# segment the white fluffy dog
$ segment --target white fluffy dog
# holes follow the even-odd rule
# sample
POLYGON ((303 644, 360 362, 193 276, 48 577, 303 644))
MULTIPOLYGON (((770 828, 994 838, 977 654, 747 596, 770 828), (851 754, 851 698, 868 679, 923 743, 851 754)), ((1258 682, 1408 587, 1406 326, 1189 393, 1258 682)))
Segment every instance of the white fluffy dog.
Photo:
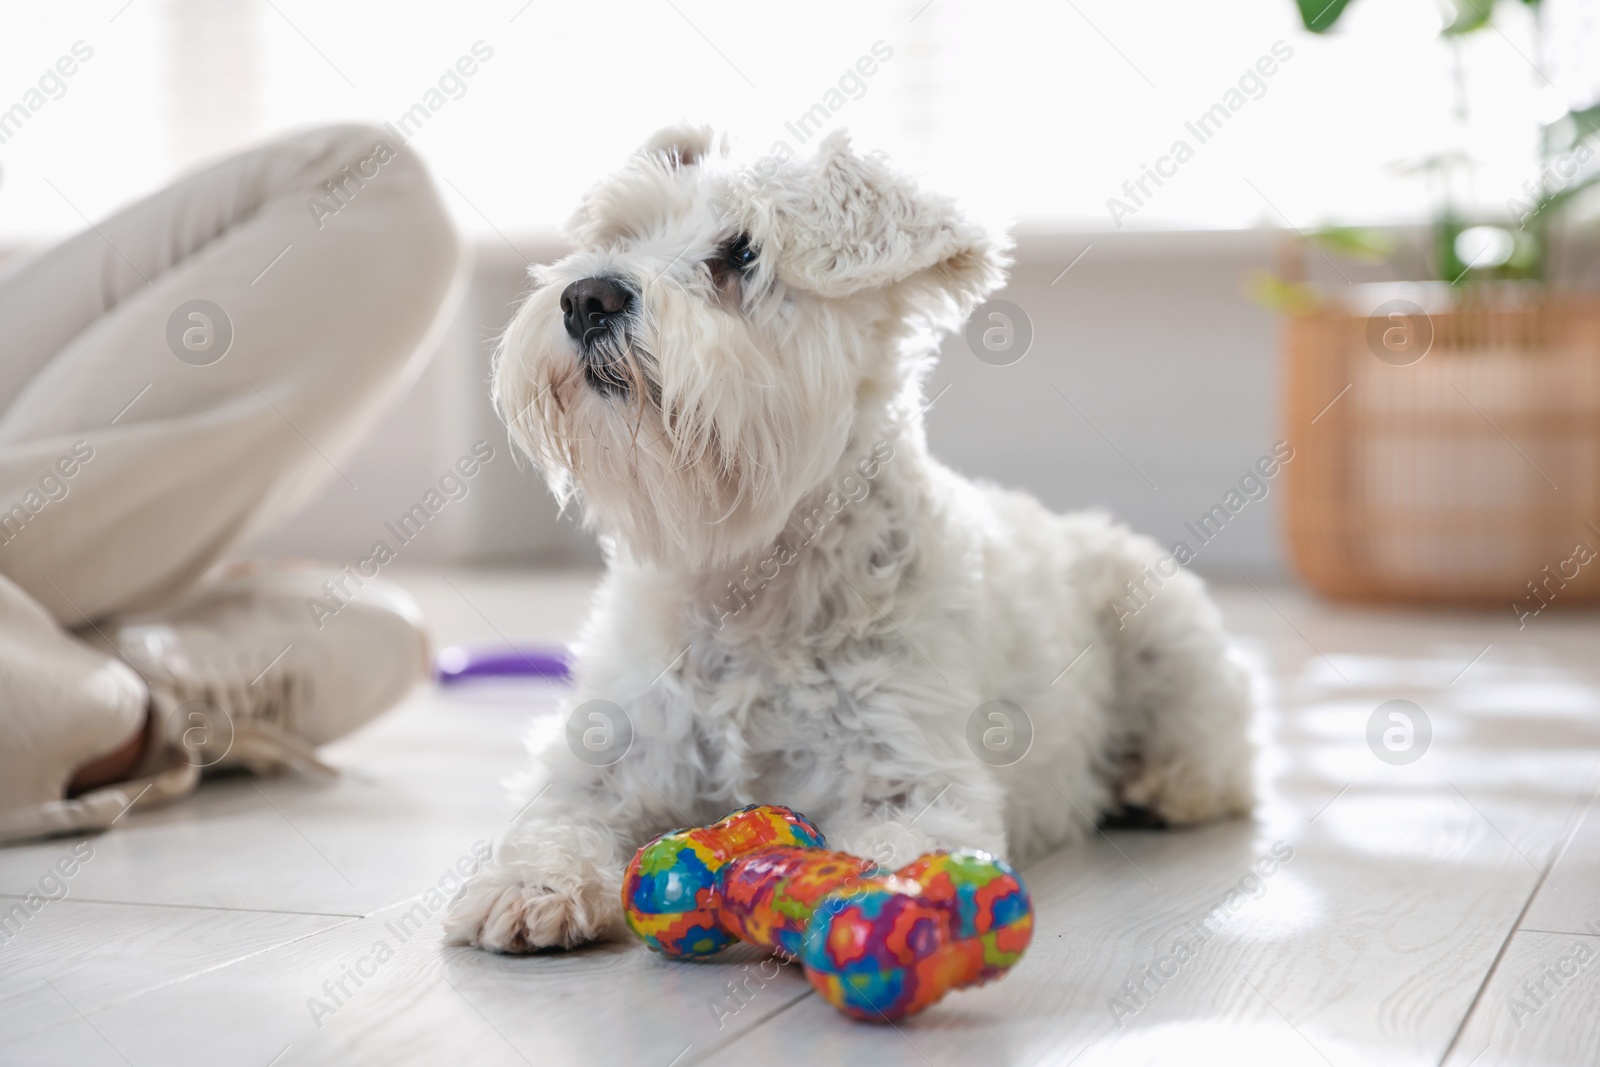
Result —
POLYGON ((634 849, 659 830, 711 821, 746 803, 784 803, 816 819, 832 845, 897 865, 933 847, 980 847, 1020 863, 1090 832, 1098 819, 1134 811, 1173 825, 1247 812, 1251 804, 1248 677, 1230 657, 1218 613, 1190 574, 1150 578, 1164 552, 1154 543, 1094 515, 1054 516, 1029 496, 969 482, 932 459, 924 443, 922 387, 942 332, 956 327, 1005 277, 1008 244, 834 134, 809 159, 770 158, 739 172, 703 129, 664 130, 586 198, 570 227, 579 251, 533 273, 534 287, 504 335, 495 377, 496 400, 514 435, 563 502, 576 498, 604 541, 610 565, 577 651, 576 720, 536 749, 535 800, 450 908, 449 938, 508 953, 575 945, 619 932, 621 871, 634 849), (1110 606, 1136 586, 1146 593, 1136 614, 1110 606))

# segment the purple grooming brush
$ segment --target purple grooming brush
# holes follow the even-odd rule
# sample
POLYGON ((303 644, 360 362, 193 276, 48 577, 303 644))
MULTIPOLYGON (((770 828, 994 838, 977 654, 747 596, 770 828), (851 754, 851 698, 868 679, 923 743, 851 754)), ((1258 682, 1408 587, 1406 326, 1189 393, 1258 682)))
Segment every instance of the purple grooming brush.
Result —
POLYGON ((436 679, 440 685, 450 685, 474 679, 493 678, 526 678, 565 682, 571 679, 570 661, 567 650, 559 646, 453 646, 441 650, 436 658, 436 679))

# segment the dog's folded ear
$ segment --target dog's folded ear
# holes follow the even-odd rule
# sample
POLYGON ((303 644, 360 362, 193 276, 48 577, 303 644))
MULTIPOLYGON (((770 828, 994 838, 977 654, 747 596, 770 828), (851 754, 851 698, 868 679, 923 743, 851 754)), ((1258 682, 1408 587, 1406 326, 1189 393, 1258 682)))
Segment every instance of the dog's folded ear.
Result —
POLYGON ((812 158, 757 165, 736 192, 756 244, 777 244, 777 272, 786 282, 829 298, 893 287, 928 318, 945 325, 957 323, 1004 281, 1009 261, 1009 241, 965 217, 951 199, 924 190, 876 156, 856 154, 843 130, 827 135, 812 158))

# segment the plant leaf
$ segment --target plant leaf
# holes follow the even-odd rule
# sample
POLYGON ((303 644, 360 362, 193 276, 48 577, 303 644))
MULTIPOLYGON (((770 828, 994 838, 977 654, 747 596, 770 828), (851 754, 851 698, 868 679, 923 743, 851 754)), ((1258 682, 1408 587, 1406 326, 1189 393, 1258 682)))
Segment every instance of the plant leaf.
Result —
POLYGON ((1480 29, 1489 23, 1488 7, 1492 6, 1492 0, 1454 0, 1456 11, 1456 18, 1442 29, 1441 36, 1461 36, 1480 29))
POLYGON ((1547 130, 1553 130, 1566 124, 1570 124, 1570 136, 1566 141, 1567 147, 1574 147, 1580 142, 1600 131, 1600 102, 1586 108, 1571 111, 1562 119, 1546 127, 1547 130))
POLYGON ((1309 239, 1324 250, 1343 255, 1360 262, 1371 264, 1386 262, 1393 254, 1397 245, 1393 232, 1375 228, 1349 227, 1331 227, 1308 234, 1309 239))
POLYGON ((1303 283, 1286 281, 1264 270, 1257 268, 1247 271, 1242 279, 1242 287, 1247 297, 1266 310, 1284 314, 1302 314, 1315 309, 1320 302, 1313 287, 1303 283))
POLYGON ((1297 0, 1303 24, 1310 32, 1319 34, 1327 32, 1339 19, 1351 0, 1297 0))

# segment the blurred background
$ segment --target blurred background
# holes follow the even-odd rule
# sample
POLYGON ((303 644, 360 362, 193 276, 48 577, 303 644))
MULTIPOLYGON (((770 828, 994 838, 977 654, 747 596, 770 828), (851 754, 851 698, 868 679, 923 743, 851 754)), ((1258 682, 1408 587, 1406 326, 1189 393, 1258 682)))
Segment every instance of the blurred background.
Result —
MULTIPOLYGON (((559 227, 581 193, 661 125, 684 119, 713 123, 750 156, 782 143, 799 152, 835 126, 1016 236, 1016 268, 1003 298, 1024 323, 1025 349, 998 357, 960 335, 947 340, 929 418, 935 452, 961 471, 1029 489, 1057 508, 1101 506, 1170 544, 1225 497, 1262 456, 1306 426, 1285 427, 1297 395, 1339 404, 1316 424, 1339 434, 1342 461, 1292 464, 1197 554, 1195 568, 1214 575, 1278 578, 1289 574, 1287 478, 1323 494, 1321 514, 1372 513, 1372 501, 1349 501, 1351 472, 1402 462, 1455 465, 1399 452, 1351 456, 1368 384, 1337 400, 1339 370, 1295 384, 1293 317, 1364 315, 1394 293, 1368 283, 1436 282, 1452 291, 1407 290, 1408 305, 1437 314, 1471 284, 1589 286, 1600 282, 1585 185, 1597 166, 1583 146, 1600 96, 1600 4, 1559 0, 1490 0, 1234 0, 1230 3, 831 2, 774 6, 700 0, 563 5, 524 0, 466 0, 445 4, 267 0, 110 0, 66 5, 13 5, 0 46, 0 108, 25 103, 0 117, 0 255, 54 241, 199 164, 285 130, 344 119, 398 124, 427 161, 475 254, 462 308, 425 377, 361 448, 321 498, 252 551, 352 560, 478 439, 506 440, 486 402, 487 361, 532 263, 562 255, 559 227), (64 54, 83 60, 33 105, 24 96, 64 54), (1559 233, 1539 227, 1557 215, 1537 203, 1561 195, 1559 233), (481 60, 470 78, 452 71, 465 54, 481 60), (861 56, 876 57, 871 77, 853 74, 861 56)), ((594 560, 589 538, 555 513, 538 481, 499 447, 499 459, 412 549, 407 563, 559 564, 594 560)), ((1484 409, 1480 436, 1512 443, 1543 477, 1576 440, 1533 441, 1545 419, 1484 409)), ((1518 485, 1536 476, 1507 451, 1505 477, 1518 485)), ((1484 384, 1496 397, 1519 388, 1498 377, 1484 384)), ((1548 556, 1565 531, 1527 549, 1548 556)), ((1523 577, 1531 556, 1503 564, 1523 577)))

